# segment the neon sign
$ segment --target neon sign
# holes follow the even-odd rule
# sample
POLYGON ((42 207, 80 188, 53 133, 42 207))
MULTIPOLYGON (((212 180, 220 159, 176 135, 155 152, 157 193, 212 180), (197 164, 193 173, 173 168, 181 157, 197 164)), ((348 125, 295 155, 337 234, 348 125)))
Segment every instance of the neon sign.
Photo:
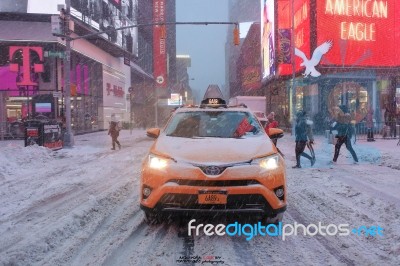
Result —
POLYGON ((326 0, 325 7, 325 14, 335 15, 352 16, 366 17, 373 18, 388 18, 388 5, 387 1, 371 0, 326 0))
POLYGON ((41 62, 43 61, 43 51, 42 47, 17 46, 9 46, 9 58, 11 62, 13 61, 13 57, 16 52, 20 50, 22 51, 22 58, 23 56, 22 67, 17 64, 18 63, 10 63, 10 70, 14 72, 18 72, 19 76, 16 84, 19 86, 34 86, 38 85, 37 80, 32 80, 32 74, 37 73, 44 72, 43 68, 43 64, 38 64, 34 63, 33 66, 34 66, 31 70, 31 64, 30 51, 33 51, 37 53, 41 62), (20 66, 23 69, 21 71, 20 66))
POLYGON ((400 27, 396 27, 399 21, 400 7, 398 0, 326 0, 322 1, 317 1, 316 9, 317 15, 317 44, 327 40, 333 40, 333 45, 332 50, 325 56, 321 64, 328 65, 351 66, 391 66, 398 65, 399 56, 396 45, 399 41, 400 27))
MULTIPOLYGON (((334 16, 361 17, 381 19, 388 19, 388 5, 387 1, 357 0, 326 0, 325 5, 325 14, 334 16)), ((369 41, 376 41, 376 26, 374 22, 370 23, 360 22, 350 22, 342 21, 340 24, 340 36, 342 40, 369 41)))

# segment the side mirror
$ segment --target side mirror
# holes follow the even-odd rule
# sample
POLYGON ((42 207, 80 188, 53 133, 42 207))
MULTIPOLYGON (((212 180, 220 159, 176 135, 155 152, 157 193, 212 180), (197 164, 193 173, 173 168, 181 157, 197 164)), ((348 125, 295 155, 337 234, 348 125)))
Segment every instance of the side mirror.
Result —
POLYGON ((160 128, 151 128, 147 130, 146 133, 147 136, 153 138, 157 138, 159 136, 160 132, 160 128))
POLYGON ((282 129, 276 128, 271 128, 270 127, 269 132, 268 136, 272 139, 276 139, 281 138, 284 136, 284 131, 282 129))

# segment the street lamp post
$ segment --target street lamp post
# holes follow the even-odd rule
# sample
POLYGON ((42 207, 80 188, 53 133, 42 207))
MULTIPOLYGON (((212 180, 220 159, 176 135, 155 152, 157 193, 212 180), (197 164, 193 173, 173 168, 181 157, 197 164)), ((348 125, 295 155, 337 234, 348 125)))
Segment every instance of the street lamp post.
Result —
POLYGON ((295 23, 294 16, 294 11, 295 13, 294 6, 294 0, 292 0, 291 4, 292 18, 292 22, 291 47, 292 67, 292 80, 291 89, 289 94, 291 105, 291 111, 292 131, 292 136, 294 133, 294 129, 295 125, 294 121, 296 112, 296 96, 295 77, 296 79, 295 72, 296 74, 295 65, 295 26, 294 21, 295 23))
POLYGON ((71 125, 71 103, 70 96, 71 98, 70 78, 70 74, 71 52, 71 42, 69 25, 70 19, 70 0, 66 0, 65 19, 65 40, 66 46, 65 50, 64 71, 64 78, 65 82, 64 87, 65 109, 66 127, 66 131, 64 135, 64 147, 73 147, 73 135, 71 125))

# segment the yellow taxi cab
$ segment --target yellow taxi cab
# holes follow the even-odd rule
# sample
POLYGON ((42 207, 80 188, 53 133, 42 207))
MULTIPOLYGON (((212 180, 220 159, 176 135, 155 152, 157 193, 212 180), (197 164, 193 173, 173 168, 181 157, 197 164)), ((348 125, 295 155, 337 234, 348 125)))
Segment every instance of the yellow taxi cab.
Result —
POLYGON ((142 165, 140 192, 140 205, 145 214, 146 223, 152 224, 160 222, 167 215, 181 214, 189 215, 226 213, 252 215, 259 218, 268 223, 276 223, 282 220, 283 214, 286 209, 286 188, 285 165, 284 160, 275 147, 257 119, 249 108, 238 106, 227 106, 222 98, 209 98, 205 97, 200 106, 183 107, 176 109, 163 129, 155 128, 147 130, 147 135, 156 139, 142 165))

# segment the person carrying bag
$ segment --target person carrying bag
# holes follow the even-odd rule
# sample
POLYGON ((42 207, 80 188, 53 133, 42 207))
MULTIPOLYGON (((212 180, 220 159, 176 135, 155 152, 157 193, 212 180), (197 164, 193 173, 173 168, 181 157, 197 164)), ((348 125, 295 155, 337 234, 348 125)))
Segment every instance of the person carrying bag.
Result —
POLYGON ((358 163, 358 159, 357 155, 354 150, 351 143, 351 139, 355 132, 353 127, 351 124, 351 115, 348 113, 346 113, 343 118, 342 121, 338 122, 332 129, 333 130, 337 130, 338 134, 336 135, 337 141, 335 145, 334 157, 333 158, 333 163, 336 163, 339 155, 341 146, 345 143, 346 147, 351 154, 353 158, 355 163, 358 163))

